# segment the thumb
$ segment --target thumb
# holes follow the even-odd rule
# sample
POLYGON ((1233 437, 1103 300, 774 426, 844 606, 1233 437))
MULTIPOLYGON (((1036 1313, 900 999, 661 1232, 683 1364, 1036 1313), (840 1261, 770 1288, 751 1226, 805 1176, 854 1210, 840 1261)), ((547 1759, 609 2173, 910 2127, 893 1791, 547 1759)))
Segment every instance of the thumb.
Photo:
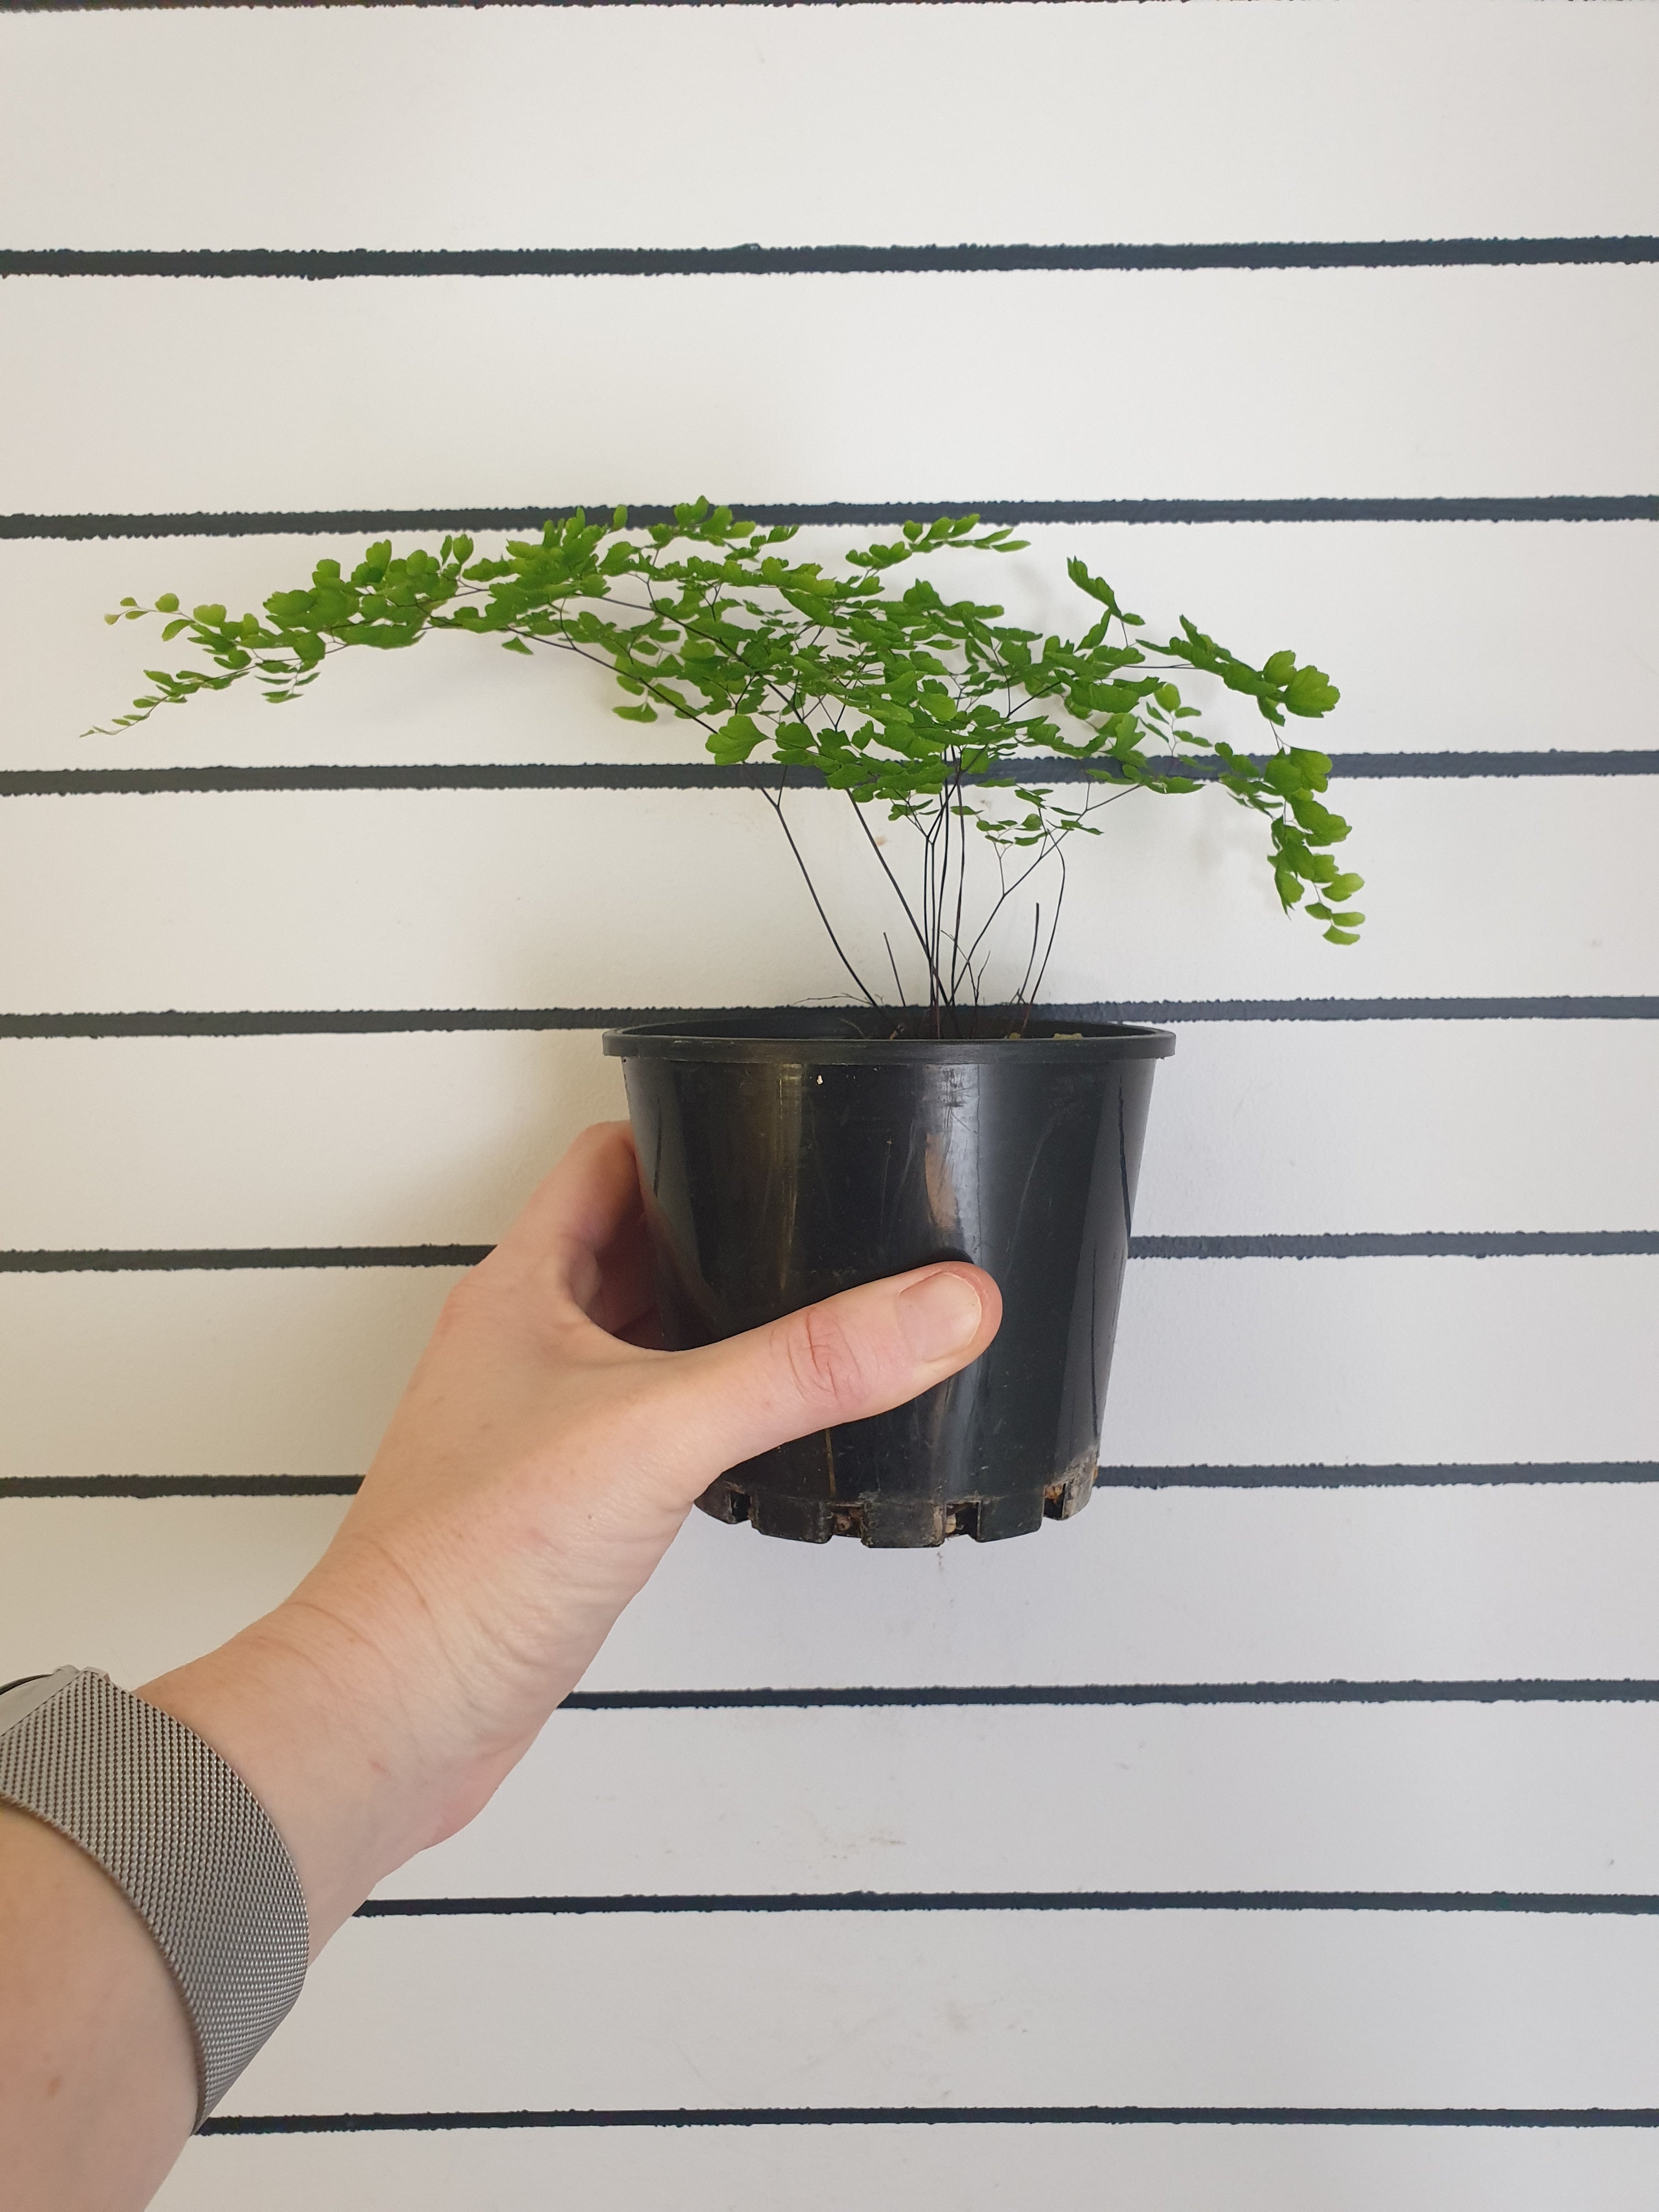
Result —
POLYGON ((957 1371, 986 1350, 1001 1319, 1001 1297, 991 1276, 969 1264, 951 1262, 908 1272, 844 1292, 746 1334, 672 1358, 667 1374, 681 1447, 699 1490, 719 1472, 803 1435, 890 1410, 957 1371))

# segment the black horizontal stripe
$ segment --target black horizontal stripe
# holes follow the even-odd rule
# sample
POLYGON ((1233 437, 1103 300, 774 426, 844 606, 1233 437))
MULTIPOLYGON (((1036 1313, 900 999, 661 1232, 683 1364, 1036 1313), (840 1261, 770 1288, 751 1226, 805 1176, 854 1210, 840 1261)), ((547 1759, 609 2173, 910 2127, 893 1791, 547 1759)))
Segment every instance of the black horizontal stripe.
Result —
POLYGON ((0 1273, 105 1273, 398 1267, 470 1267, 483 1260, 492 1248, 487 1245, 410 1244, 354 1247, 0 1251, 0 1273))
MULTIPOLYGON (((221 1037, 489 1031, 586 1031, 684 1018, 787 1013, 787 1007, 567 1006, 508 1008, 193 1010, 0 1013, 0 1040, 221 1037)), ((1494 997, 1417 997, 1066 1002, 1042 1009, 1056 1018, 1146 1023, 1328 1021, 1638 1020, 1659 1019, 1659 994, 1494 997)))
POLYGON ((1251 1466, 1201 1465, 1100 1468, 1096 1486, 1101 1490, 1220 1489, 1318 1489, 1639 1483, 1659 1481, 1659 1462, 1522 1462, 1506 1463, 1441 1463, 1389 1465, 1300 1464, 1251 1466))
POLYGON ((0 1476, 0 1498, 146 1499, 168 1498, 247 1498, 355 1495, 362 1482, 362 1476, 277 1474, 238 1475, 186 1474, 148 1475, 126 1474, 89 1477, 0 1476))
POLYGON ((1659 1914, 1659 1894, 1595 1893, 1287 1891, 898 1892, 425 1898, 370 1899, 356 1910, 360 1918, 542 1917, 747 1914, 1006 1912, 1048 1911, 1123 1913, 1181 1911, 1244 1912, 1453 1913, 1640 1917, 1659 1914))
MULTIPOLYGON (((1130 1259, 1170 1261, 1293 1260, 1408 1257, 1601 1257, 1659 1255, 1659 1231, 1584 1231, 1361 1233, 1315 1235, 1153 1236, 1131 1238, 1130 1259)), ((40 1273, 467 1267, 478 1264, 494 1249, 487 1244, 416 1244, 288 1248, 213 1248, 0 1250, 0 1273, 40 1273)))
MULTIPOLYGON (((765 763, 671 763, 240 765, 129 769, 0 770, 0 798, 111 796, 302 792, 563 789, 726 792, 737 790, 826 787, 821 771, 765 763)), ((1337 754, 1330 757, 1333 777, 1371 780, 1646 776, 1659 773, 1659 748, 1606 750, 1458 751, 1337 754)), ((1079 759, 1030 757, 1010 772, 1031 781, 1066 786, 1090 781, 1091 765, 1079 759)), ((1214 772, 1204 761, 1157 763, 1201 778, 1214 772)), ((1092 769, 1097 777, 1110 769, 1108 762, 1092 769)))
MULTIPOLYGON (((988 523, 1027 524, 1297 522, 1625 521, 1659 520, 1659 495, 1547 495, 1503 497, 1319 497, 1244 499, 1149 498, 1083 501, 926 498, 901 502, 740 503, 742 514, 760 523, 836 527, 890 527, 921 514, 974 513, 988 523)), ((0 515, 0 539, 68 540, 343 534, 410 532, 538 530, 545 520, 570 512, 568 501, 525 507, 190 512, 149 514, 15 514, 0 515)), ((638 526, 673 520, 672 507, 629 504, 630 520, 638 526)), ((586 511, 606 514, 617 502, 594 501, 586 511)))
MULTIPOLYGON (((194 10, 249 7, 252 0, 0 0, 0 12, 144 12, 189 4, 194 10)), ((531 8, 604 9, 641 4, 643 0, 329 0, 329 4, 366 9, 380 7, 410 6, 467 9, 507 4, 531 8)), ((877 3, 877 0, 650 0, 650 4, 678 7, 720 6, 845 6, 877 3)), ((315 9, 319 0, 257 0, 260 7, 315 9)), ((968 0, 906 0, 906 5, 930 5, 941 9, 957 4, 968 4, 968 0)), ((975 4, 1014 5, 1051 4, 1051 0, 975 0, 975 4)))
POLYGON ((1648 1703, 1659 1701, 1659 1682, 1629 1680, 1351 1680, 1255 1682, 917 1686, 571 1692, 562 1703, 561 1711, 973 1708, 1047 1706, 1376 1705, 1406 1704, 1648 1703))
POLYGON ((1543 778, 1578 775, 1619 776, 1659 773, 1659 749, 1583 750, 1551 749, 1539 751, 1485 750, 1382 753, 1355 752, 1331 756, 1331 774, 1346 779, 1390 780, 1482 778, 1543 778))
POLYGON ((1659 260, 1659 238, 1629 235, 1540 238, 1479 238, 1288 242, 763 246, 756 244, 708 247, 482 247, 452 249, 0 249, 0 276, 247 278, 319 280, 434 276, 654 276, 683 275, 898 274, 1037 271, 1273 270, 1653 263, 1659 260))
POLYGON ((1659 1704, 1659 1681, 1633 1678, 1501 1679, 1483 1680, 1350 1680, 1169 1683, 851 1686, 795 1687, 748 1686, 707 1689, 572 1691, 557 1709, 564 1714, 673 1711, 1077 1708, 1364 1706, 1411 1705, 1659 1704))
MULTIPOLYGON (((145 12, 189 5, 195 10, 248 8, 254 0, 0 0, 0 13, 145 12)), ((641 4, 643 0, 328 0, 328 4, 360 9, 412 6, 459 9, 509 4, 518 7, 555 9, 591 9, 602 12, 607 9, 641 4)), ((876 3, 876 0, 650 0, 650 4, 676 7, 728 6, 846 6, 876 3)), ((316 9, 319 0, 257 0, 260 8, 316 9)), ((941 9, 957 4, 967 4, 967 0, 905 0, 908 5, 930 5, 941 9)), ((976 3, 1007 6, 1039 4, 1041 0, 976 0, 976 3)))
MULTIPOLYGON (((1164 1466, 1101 1468, 1096 1486, 1106 1491, 1183 1488, 1228 1490, 1635 1484, 1659 1481, 1659 1462, 1440 1463, 1424 1465, 1164 1466)), ((362 1484, 359 1474, 116 1474, 86 1476, 0 1476, 0 1498, 250 1498, 354 1495, 362 1484)))
POLYGON ((1595 1257, 1659 1255, 1659 1230, 1581 1232, 1492 1232, 1437 1231, 1407 1233, 1358 1232, 1340 1234, 1145 1236, 1130 1239, 1130 1257, 1141 1260, 1202 1261, 1263 1259, 1286 1260, 1422 1257, 1595 1257))
POLYGON ((641 2108, 631 2110, 370 2112, 220 2115, 203 2122, 202 2135, 266 2136, 513 2130, 963 2125, 1051 2125, 1593 2129, 1659 2127, 1659 2108, 1230 2106, 906 2106, 764 2108, 641 2108))

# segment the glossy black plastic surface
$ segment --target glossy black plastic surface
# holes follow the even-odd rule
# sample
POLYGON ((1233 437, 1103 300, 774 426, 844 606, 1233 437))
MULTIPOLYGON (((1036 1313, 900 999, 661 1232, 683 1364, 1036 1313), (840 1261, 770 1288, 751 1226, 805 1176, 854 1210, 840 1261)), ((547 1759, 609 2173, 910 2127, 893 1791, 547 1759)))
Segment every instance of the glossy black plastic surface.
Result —
POLYGON ((943 1258, 965 1258, 988 1269, 1004 1293, 1000 1334, 974 1367, 893 1413, 809 1437, 731 1471, 699 1501, 714 1516, 805 1541, 847 1533, 874 1546, 932 1546, 958 1532, 985 1540, 1024 1533, 1080 1510, 1091 1496, 1154 1061, 1175 1048, 1168 1031, 1031 1021, 1025 1035, 954 1042, 883 1037, 878 1017, 802 1012, 781 1018, 732 1017, 607 1033, 605 1050, 622 1058, 648 1203, 665 1339, 674 1349, 732 1334, 856 1284, 943 1258))

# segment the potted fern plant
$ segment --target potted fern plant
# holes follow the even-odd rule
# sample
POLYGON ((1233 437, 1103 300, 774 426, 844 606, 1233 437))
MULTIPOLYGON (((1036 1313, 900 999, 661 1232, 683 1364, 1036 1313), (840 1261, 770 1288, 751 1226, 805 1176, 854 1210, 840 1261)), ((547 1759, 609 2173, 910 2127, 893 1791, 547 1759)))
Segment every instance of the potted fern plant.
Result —
POLYGON ((488 637, 515 653, 552 648, 602 663, 624 693, 623 720, 696 723, 714 760, 756 783, 775 815, 850 985, 847 1006, 678 1021, 607 1032, 604 1048, 623 1061, 670 1349, 736 1332, 861 1281, 947 1257, 986 1267, 1004 1293, 1003 1328, 975 1366, 895 1413, 803 1440, 721 1476, 701 1503, 718 1518, 805 1541, 851 1534, 874 1546, 936 1545, 953 1533, 1000 1539, 1076 1513, 1091 1496, 1152 1069, 1175 1040, 1159 1029, 1058 1020, 1040 1006, 1073 841, 1097 834, 1099 809, 1134 792, 1189 795, 1213 784, 1261 817, 1277 895, 1340 946, 1357 941, 1360 879, 1334 857, 1349 828, 1323 805, 1329 759, 1283 738, 1288 717, 1321 718, 1340 696, 1322 672, 1284 650, 1254 666, 1187 620, 1159 643, 1080 559, 1066 564, 1091 619, 1076 640, 1015 626, 997 605, 945 599, 924 576, 896 587, 892 574, 946 549, 1006 556, 1024 543, 972 516, 906 522, 896 538, 848 552, 843 574, 787 554, 792 527, 762 528, 701 500, 643 529, 575 514, 490 556, 462 534, 398 556, 382 541, 349 573, 322 559, 305 587, 273 592, 259 615, 125 600, 110 622, 161 616, 167 641, 187 635, 207 665, 158 672, 117 729, 201 692, 253 682, 274 704, 295 702, 343 649, 404 649, 441 632, 488 637), (867 845, 872 883, 894 916, 879 973, 866 972, 818 895, 787 814, 792 785, 844 793, 867 845), (1209 735, 1181 686, 1196 674, 1254 699, 1273 738, 1261 758, 1209 735), (1022 899, 1032 916, 1010 955, 1001 941, 1022 899))

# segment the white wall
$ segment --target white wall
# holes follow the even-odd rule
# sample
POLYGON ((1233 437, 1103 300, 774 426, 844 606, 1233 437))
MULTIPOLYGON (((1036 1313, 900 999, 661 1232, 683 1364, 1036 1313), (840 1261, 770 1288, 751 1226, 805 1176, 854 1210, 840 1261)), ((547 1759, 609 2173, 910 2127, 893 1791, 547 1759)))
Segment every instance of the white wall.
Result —
MULTIPOLYGON (((373 787, 375 768, 684 761, 676 732, 623 733, 599 685, 466 646, 338 671, 293 715, 213 699, 112 739, 76 736, 129 696, 143 634, 97 620, 123 592, 252 602, 392 516, 714 496, 815 509, 825 550, 858 541, 860 509, 1071 503, 1000 578, 1016 603, 1059 617, 1064 556, 1082 550, 1158 619, 1189 609, 1246 651, 1294 641, 1342 684, 1338 754, 1435 756, 1339 782, 1373 925, 1347 953, 1277 919, 1247 824, 1217 802, 1119 813, 1079 869, 1051 992, 1173 1019, 1180 1049, 1160 1071, 1097 1499, 1083 1520, 1005 1547, 896 1555, 774 1544, 697 1519, 534 1753, 476 1827, 387 1884, 386 1902, 544 1901, 538 1911, 396 1911, 354 1922, 227 2108, 262 2130, 194 2143, 160 2200, 167 2209, 694 2212, 1637 2212, 1658 2197, 1659 1929, 1659 1254, 1656 467, 1659 276, 1571 241, 1659 234, 1659 15, 1640 6, 1271 4, 198 9, 25 13, 0 22, 0 250, 113 258, 12 264, 0 290, 0 1679, 75 1658, 139 1680, 279 1597, 325 1541, 453 1270, 396 1249, 486 1243, 567 1135, 619 1102, 592 1009, 807 1000, 839 979, 755 797, 653 788, 373 787), (1410 264, 761 274, 210 274, 121 256, 219 251, 1275 244, 1566 240, 1528 259, 1447 245, 1410 264), (80 770, 269 768, 257 788, 88 789, 80 770), (360 766, 362 788, 306 787, 324 763, 360 766)), ((868 885, 826 804, 801 799, 802 832, 869 940, 868 885)))

